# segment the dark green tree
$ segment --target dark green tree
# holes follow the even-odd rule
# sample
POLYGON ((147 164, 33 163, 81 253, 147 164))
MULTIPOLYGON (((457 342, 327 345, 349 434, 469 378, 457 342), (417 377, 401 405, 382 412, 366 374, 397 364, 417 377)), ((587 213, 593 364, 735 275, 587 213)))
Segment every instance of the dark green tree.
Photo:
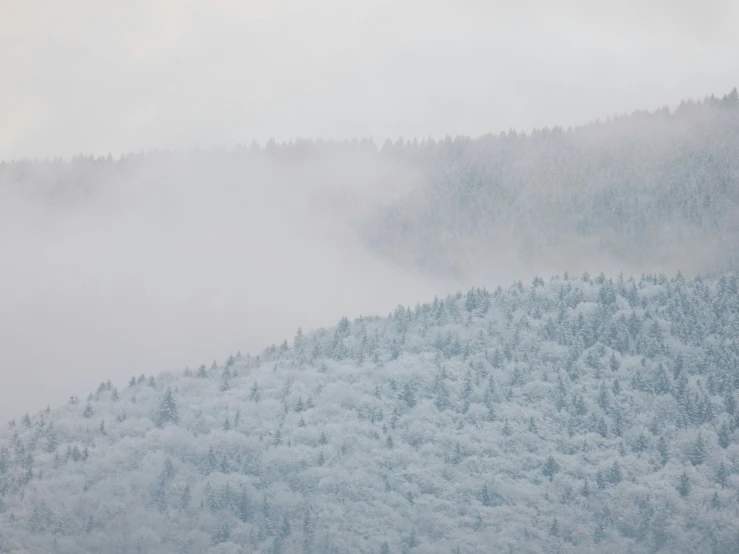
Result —
POLYGON ((239 495, 235 504, 237 517, 243 522, 247 522, 250 518, 251 513, 249 501, 246 489, 242 487, 239 495))
POLYGON ((479 499, 481 503, 485 506, 491 506, 492 502, 491 503, 491 498, 487 485, 488 484, 484 484, 481 492, 479 495, 479 499))
POLYGON ((707 453, 707 448, 701 432, 699 432, 695 440, 692 444, 690 448, 688 453, 688 457, 692 465, 696 466, 702 464, 706 457, 707 453))
POLYGON ((290 536, 291 532, 291 526, 287 514, 284 514, 283 519, 282 525, 280 529, 280 538, 285 539, 290 536))
POLYGON ((729 473, 723 462, 722 462, 718 468, 716 472, 716 482, 724 489, 729 486, 729 473))
POLYGON ((504 424, 502 428, 502 432, 504 436, 511 436, 512 434, 512 429, 509 423, 507 418, 505 418, 504 424))
POLYGON ((606 488, 606 479, 603 474, 602 470, 598 470, 596 474, 596 484, 598 489, 602 490, 606 488))
POLYGON ((218 530, 214 535, 212 539, 213 544, 215 545, 226 542, 230 539, 231 532, 230 527, 227 521, 223 521, 220 526, 218 530))
POLYGON ((618 462, 619 461, 615 461, 609 471, 609 480, 613 485, 620 483, 622 479, 622 474, 620 466, 618 462))
POLYGON ((542 473, 552 481, 554 476, 559 470, 559 465, 557 461, 550 455, 545 462, 542 467, 542 473))
POLYGON ((680 477, 678 484, 676 488, 681 497, 685 498, 689 495, 691 488, 689 479, 685 471, 680 477))
POLYGON ((168 387, 165 392, 161 400, 156 420, 157 425, 161 427, 169 423, 177 424, 179 420, 177 405, 174 400, 172 391, 170 387, 168 387))
POLYGON ((640 453, 647 449, 648 443, 646 437, 643 431, 641 431, 634 444, 633 449, 634 451, 640 453))
POLYGON ((718 442, 721 447, 725 449, 730 445, 731 441, 731 428, 727 422, 723 422, 718 431, 718 442))
POLYGON ((663 466, 666 464, 669 458, 669 448, 667 442, 663 436, 660 436, 657 445, 657 449, 660 456, 660 460, 663 466))
POLYGON ((180 499, 180 509, 185 510, 190 507, 189 506, 192 498, 191 493, 190 485, 186 484, 181 494, 180 499))
POLYGON ((408 408, 413 408, 416 404, 416 397, 414 388, 411 383, 407 382, 403 387, 403 389, 399 396, 400 399, 403 400, 408 408))

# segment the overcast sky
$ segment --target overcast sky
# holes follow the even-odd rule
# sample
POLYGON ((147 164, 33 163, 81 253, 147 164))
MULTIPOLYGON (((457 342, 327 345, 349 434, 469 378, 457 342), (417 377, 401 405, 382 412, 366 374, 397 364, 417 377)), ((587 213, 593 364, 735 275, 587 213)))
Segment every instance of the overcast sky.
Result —
POLYGON ((732 0, 509 1, 481 0, 310 0, 141 0, 114 1, 82 0, 3 0, 0 21, 0 115, 0 158, 136 151, 145 148, 238 143, 270 138, 371 136, 377 138, 480 133, 558 124, 576 124, 617 113, 677 104, 681 99, 728 92, 739 79, 739 3, 732 0))
MULTIPOLYGON (((681 99, 726 93, 739 82, 739 2, 669 0, 567 1, 313 0, 145 0, 0 0, 0 160, 129 152, 157 148, 223 145, 300 137, 372 137, 380 143, 386 138, 440 136, 580 123, 638 109, 677 105, 681 99)), ((349 225, 358 207, 418 183, 397 167, 315 161, 294 173, 270 166, 246 177, 223 168, 140 167, 126 175, 127 182, 97 183, 83 203, 59 207, 18 187, 0 191, 0 420, 64 402, 70 394, 83 395, 108 378, 120 386, 132 373, 152 373, 224 359, 237 350, 257 352, 266 345, 291 337, 299 324, 306 329, 335 323, 340 316, 387 312, 399 303, 412 304, 470 285, 411 274, 385 264, 358 245, 349 225)), ((509 266, 477 285, 503 284, 532 275, 509 266)))

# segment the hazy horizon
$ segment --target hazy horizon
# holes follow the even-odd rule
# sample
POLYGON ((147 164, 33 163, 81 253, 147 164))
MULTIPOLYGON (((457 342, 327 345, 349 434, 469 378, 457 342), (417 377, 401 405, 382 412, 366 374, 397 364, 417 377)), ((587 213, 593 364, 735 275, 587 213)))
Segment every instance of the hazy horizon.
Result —
MULTIPOLYGON (((323 0, 314 3, 217 0, 206 7, 194 1, 116 2, 11 2, 0 21, 0 62, 7 84, 0 92, 6 118, 0 129, 0 160, 113 155, 162 149, 184 150, 309 137, 371 137, 380 148, 385 139, 438 137, 583 124, 617 115, 725 93, 736 85, 739 62, 739 8, 729 0, 703 3, 699 10, 687 2, 626 2, 613 7, 572 0, 556 6, 543 2, 343 2, 323 0)), ((399 167, 322 167, 319 162, 302 173, 280 174, 272 168, 239 188, 225 169, 214 177, 180 168, 147 168, 105 183, 86 183, 92 195, 67 205, 13 190, 4 192, 0 214, 3 271, 0 322, 5 358, 0 419, 7 419, 88 390, 100 381, 206 363, 241 350, 254 350, 291 335, 298 326, 332 325, 338 317, 380 312, 456 290, 469 282, 403 269, 358 244, 353 226, 362 211, 389 200, 388 194, 423 184, 399 167), (293 196, 289 211, 282 204, 300 187, 311 192, 293 196)), ((534 276, 512 261, 496 268, 480 286, 534 276)))
POLYGON ((13 3, 0 22, 0 60, 8 85, 0 93, 7 118, 0 131, 0 159, 117 154, 160 148, 191 148, 309 137, 340 138, 368 136, 381 143, 385 138, 442 136, 577 125, 636 110, 678 105, 681 100, 727 91, 735 86, 739 60, 739 38, 731 30, 739 26, 739 6, 727 0, 704 1, 698 9, 689 2, 623 2, 615 6, 575 0, 554 4, 532 0, 517 3, 465 1, 342 2, 326 0, 311 3, 219 0, 205 7, 194 1, 115 2, 102 4, 86 0, 59 3, 39 0, 13 3))

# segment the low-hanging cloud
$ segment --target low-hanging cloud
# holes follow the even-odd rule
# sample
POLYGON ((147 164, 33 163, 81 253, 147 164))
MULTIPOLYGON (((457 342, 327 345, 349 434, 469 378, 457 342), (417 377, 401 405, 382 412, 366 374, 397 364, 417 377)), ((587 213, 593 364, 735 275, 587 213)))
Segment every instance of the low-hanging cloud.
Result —
POLYGON ((306 329, 334 324, 340 317, 389 311, 399 303, 415 303, 450 288, 448 284, 386 264, 360 245, 351 225, 380 196, 391 197, 418 185, 412 171, 369 154, 344 155, 330 162, 318 156, 289 160, 249 154, 242 149, 240 154, 210 152, 149 155, 119 162, 72 161, 68 164, 28 165, 29 174, 6 168, 0 194, 0 251, 3 255, 0 289, 3 397, 0 418, 7 419, 81 393, 110 378, 120 385, 130 376, 218 361, 237 351, 256 353, 269 344, 291 338, 299 325, 306 329))

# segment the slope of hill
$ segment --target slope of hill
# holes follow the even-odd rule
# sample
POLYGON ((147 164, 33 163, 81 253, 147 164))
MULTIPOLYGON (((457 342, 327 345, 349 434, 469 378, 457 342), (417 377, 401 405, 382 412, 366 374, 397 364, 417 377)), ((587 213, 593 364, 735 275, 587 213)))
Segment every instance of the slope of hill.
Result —
POLYGON ((381 317, 342 318, 334 328, 303 334, 254 356, 233 355, 223 364, 172 375, 133 378, 127 387, 104 383, 89 397, 12 422, 0 432, 0 551, 65 553, 410 552, 691 552, 734 553, 739 542, 739 409, 739 286, 736 274, 713 280, 686 280, 679 274, 672 279, 651 274, 638 279, 566 276, 490 292, 477 289, 381 317))
POLYGON ((412 191, 401 201, 388 202, 362 229, 366 242, 398 262, 480 279, 491 265, 514 264, 543 271, 563 267, 585 269, 629 268, 633 271, 707 271, 736 270, 739 257, 739 95, 735 89, 720 99, 710 97, 701 102, 685 102, 672 112, 666 108, 650 112, 645 111, 571 129, 543 129, 529 133, 506 133, 475 138, 461 137, 435 142, 388 145, 383 153, 420 168, 426 186, 412 191))

